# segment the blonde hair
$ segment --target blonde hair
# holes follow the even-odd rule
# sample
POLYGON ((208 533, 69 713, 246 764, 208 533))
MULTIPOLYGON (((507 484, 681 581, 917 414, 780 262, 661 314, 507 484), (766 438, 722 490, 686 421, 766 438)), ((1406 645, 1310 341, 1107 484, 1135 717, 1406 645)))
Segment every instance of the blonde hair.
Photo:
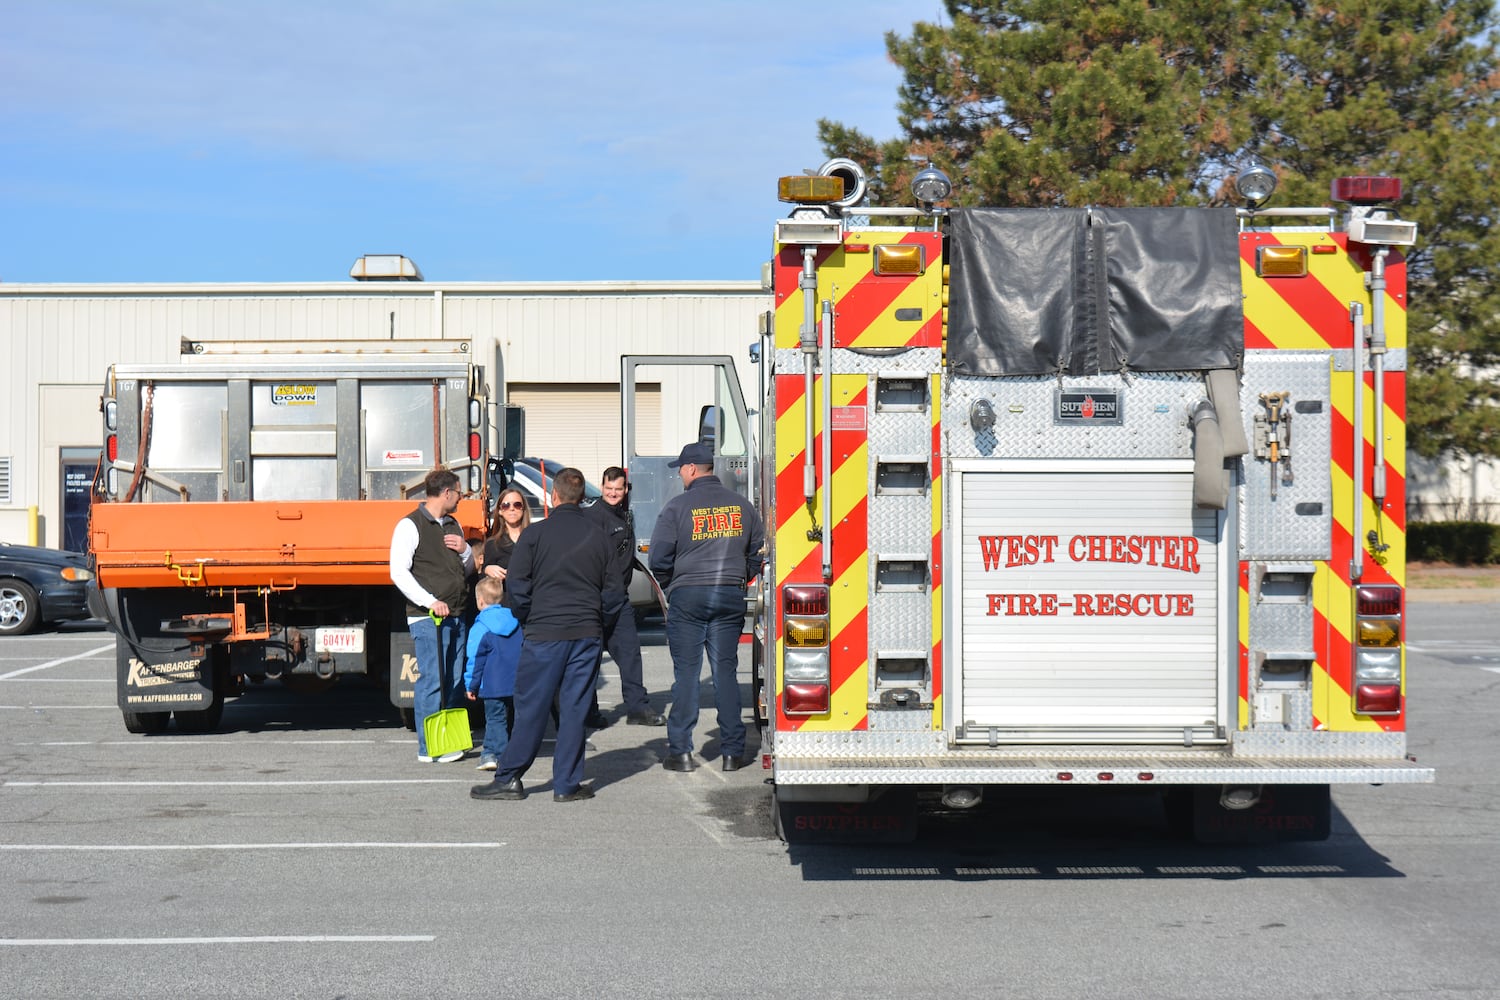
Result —
POLYGON ((500 603, 504 595, 504 585, 502 580, 496 577, 482 576, 476 586, 476 596, 480 605, 486 607, 500 603))
POLYGON ((518 527, 523 530, 531 523, 531 515, 530 504, 527 497, 521 489, 515 486, 509 486, 502 490, 497 500, 493 513, 492 525, 487 537, 495 537, 507 529, 508 525, 501 514, 500 503, 504 501, 508 495, 513 494, 521 501, 521 519, 518 527))

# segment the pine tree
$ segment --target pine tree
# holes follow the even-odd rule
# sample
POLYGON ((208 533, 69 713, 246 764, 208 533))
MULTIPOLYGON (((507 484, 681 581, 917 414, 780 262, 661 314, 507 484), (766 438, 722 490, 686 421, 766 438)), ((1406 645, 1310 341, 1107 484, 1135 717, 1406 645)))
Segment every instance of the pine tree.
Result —
POLYGON ((953 203, 1024 206, 1233 204, 1232 174, 1254 154, 1278 172, 1281 204, 1323 204, 1335 175, 1394 173, 1406 182, 1400 217, 1419 223, 1419 245, 1407 252, 1410 291, 1408 431, 1412 447, 1421 454, 1500 455, 1500 189, 1494 174, 1500 159, 1500 63, 1491 34, 1498 22, 1489 0, 1137 0, 1060 4, 1045 0, 975 3, 946 0, 948 25, 917 23, 909 36, 887 35, 887 50, 904 74, 898 101, 900 137, 880 142, 831 120, 819 121, 819 138, 829 155, 848 156, 868 168, 873 195, 889 203, 909 202, 909 178, 928 161, 946 170, 956 183, 953 203))

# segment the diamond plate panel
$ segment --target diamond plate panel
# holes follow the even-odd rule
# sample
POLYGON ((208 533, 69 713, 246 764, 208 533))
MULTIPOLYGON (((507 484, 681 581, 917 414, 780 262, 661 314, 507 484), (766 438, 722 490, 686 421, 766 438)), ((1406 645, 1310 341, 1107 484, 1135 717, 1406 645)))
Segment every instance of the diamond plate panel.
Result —
MULTIPOLYGON (((919 373, 933 374, 941 371, 941 350, 933 348, 885 349, 856 350, 845 348, 835 348, 833 352, 834 371, 839 374, 872 374, 884 372, 919 373)), ((801 373, 805 354, 799 349, 781 348, 774 352, 775 371, 780 374, 801 373)))
POLYGON ((870 732, 886 732, 929 733, 933 724, 932 708, 904 710, 870 710, 867 715, 867 724, 870 732))
POLYGON ((1292 413, 1290 463, 1294 482, 1279 481, 1271 498, 1270 462, 1251 453, 1242 460, 1243 475, 1237 490, 1240 513, 1242 556, 1247 559, 1328 559, 1331 554, 1332 505, 1330 464, 1332 414, 1329 352, 1247 351, 1241 397, 1244 428, 1249 441, 1255 442, 1255 414, 1265 412, 1259 400, 1262 393, 1289 391, 1286 409, 1292 413), (1304 412, 1311 406, 1321 407, 1315 412, 1304 412))
POLYGON ((945 448, 949 457, 1062 458, 1190 458, 1193 452, 1188 413, 1207 393, 1202 377, 1195 373, 1154 373, 1123 376, 1118 373, 1081 378, 1026 377, 1002 378, 950 377, 944 382, 942 409, 945 448), (1058 389, 1099 388, 1119 392, 1123 419, 1118 425, 1057 425, 1053 418, 1054 392, 1058 389), (981 399, 987 401, 997 417, 992 431, 977 432, 970 423, 970 408, 981 399))

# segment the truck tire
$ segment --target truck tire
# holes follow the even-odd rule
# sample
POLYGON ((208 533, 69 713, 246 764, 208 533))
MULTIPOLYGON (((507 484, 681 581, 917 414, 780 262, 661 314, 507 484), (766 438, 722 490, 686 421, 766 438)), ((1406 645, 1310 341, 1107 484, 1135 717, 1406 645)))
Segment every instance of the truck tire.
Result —
POLYGON ((224 699, 222 691, 216 689, 213 700, 208 708, 194 711, 177 711, 175 713, 178 731, 186 733, 209 733, 218 729, 222 720, 224 699))
POLYGON ((209 706, 203 709, 175 712, 177 730, 184 733, 208 733, 218 729, 222 720, 226 691, 230 682, 228 666, 229 662, 228 650, 220 645, 210 646, 205 666, 209 670, 213 694, 209 706))
POLYGON ((134 734, 158 734, 163 732, 167 729, 171 713, 167 712, 147 712, 141 713, 122 710, 122 718, 127 732, 134 734))
POLYGON ((21 635, 32 631, 39 622, 39 599, 35 590, 23 581, 10 579, 0 582, 0 635, 21 635))

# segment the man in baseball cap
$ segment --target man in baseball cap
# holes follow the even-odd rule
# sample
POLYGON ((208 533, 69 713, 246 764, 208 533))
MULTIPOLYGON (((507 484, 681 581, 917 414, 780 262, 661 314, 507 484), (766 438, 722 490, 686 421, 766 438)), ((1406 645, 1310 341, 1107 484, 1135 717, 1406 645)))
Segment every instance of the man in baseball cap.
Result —
POLYGON ((749 765, 737 674, 738 644, 745 613, 746 582, 758 575, 765 538, 762 520, 749 500, 725 486, 713 472, 714 455, 709 445, 688 443, 670 467, 677 469, 685 490, 665 503, 657 519, 650 542, 650 568, 667 592, 669 606, 665 630, 675 673, 672 707, 668 715, 668 752, 662 766, 674 772, 694 769, 693 738, 699 715, 699 684, 705 650, 711 660, 723 771, 734 771, 749 765))
POLYGON ((683 447, 678 458, 672 462, 668 463, 668 468, 677 469, 685 465, 692 465, 712 467, 714 460, 714 455, 710 446, 695 442, 687 444, 683 447))

